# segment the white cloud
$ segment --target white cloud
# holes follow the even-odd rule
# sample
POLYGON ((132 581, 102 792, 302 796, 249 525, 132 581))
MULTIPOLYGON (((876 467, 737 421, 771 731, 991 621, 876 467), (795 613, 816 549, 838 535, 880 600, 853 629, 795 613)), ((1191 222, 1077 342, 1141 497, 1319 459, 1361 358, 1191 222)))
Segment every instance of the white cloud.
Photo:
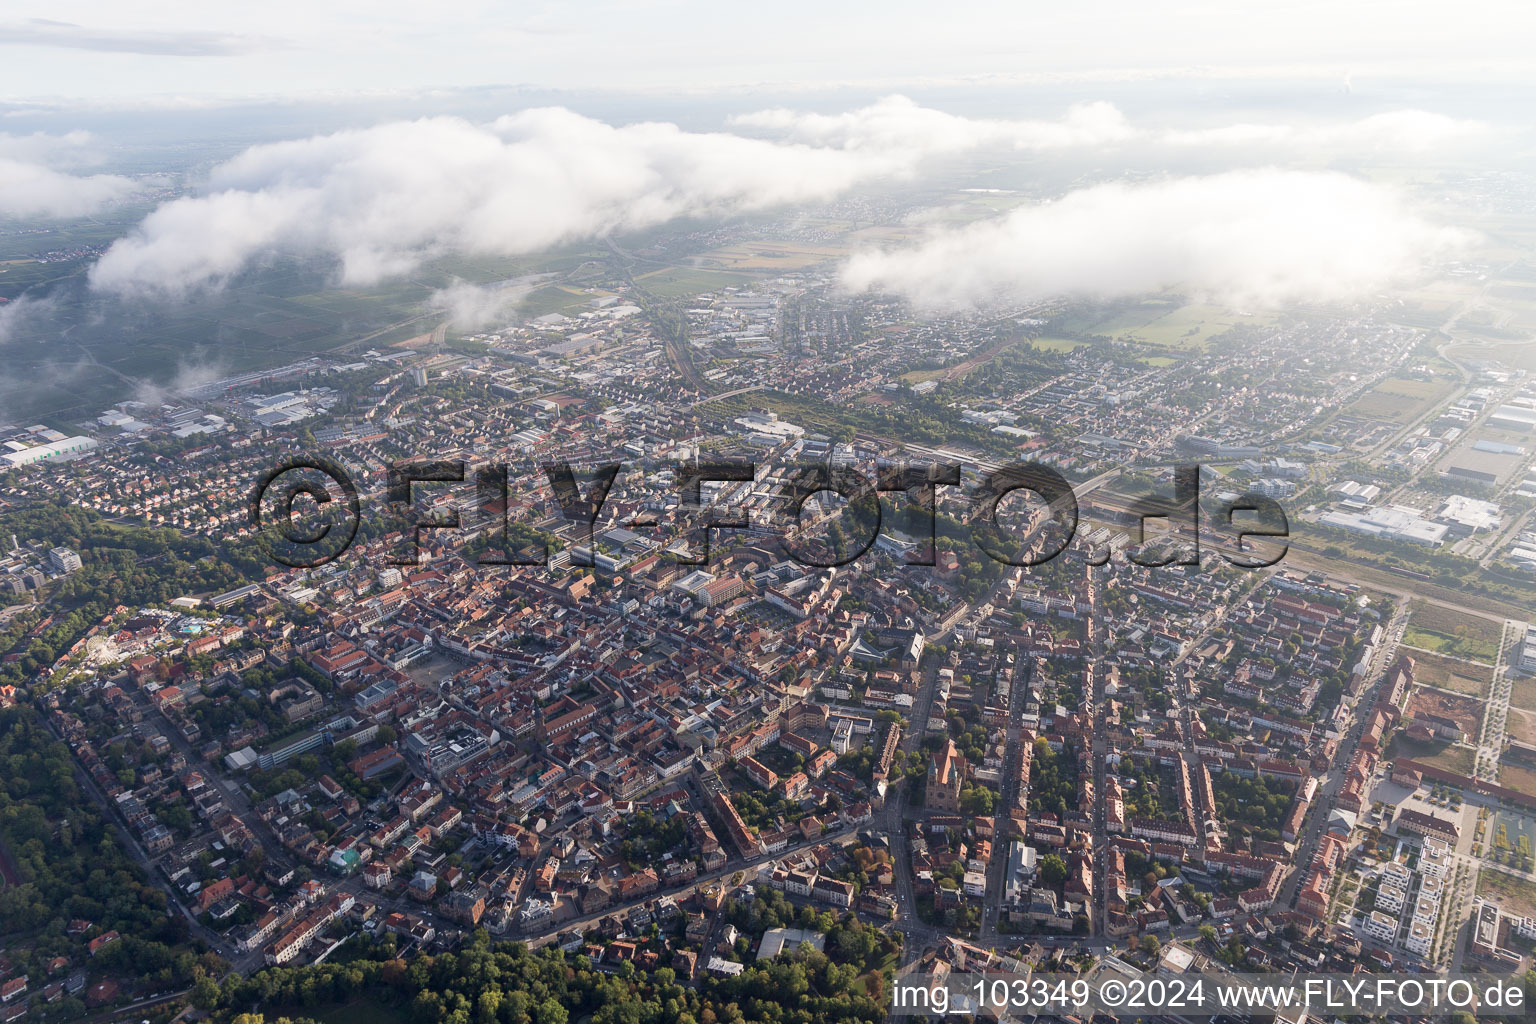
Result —
POLYGON ((37 133, 26 135, 0 134, 0 217, 76 217, 90 214, 132 193, 137 187, 131 179, 111 174, 74 175, 58 170, 58 166, 76 166, 89 160, 89 133, 72 132, 64 135, 37 133))
POLYGON ((169 383, 161 384, 147 378, 137 381, 132 399, 153 408, 158 408, 216 380, 230 372, 216 361, 183 360, 178 362, 177 371, 169 383))
POLYGON ((511 255, 541 251, 567 242, 652 226, 683 216, 714 216, 829 198, 875 178, 909 176, 930 158, 989 147, 1049 153, 1126 145, 1281 145, 1302 159, 1344 145, 1431 146, 1478 127, 1433 114, 1409 110, 1325 128, 1255 125, 1180 133, 1134 126, 1110 103, 1081 104, 1055 120, 971 119, 933 110, 896 96, 842 115, 805 114, 779 109, 741 116, 732 123, 774 135, 772 139, 685 131, 670 123, 642 123, 616 127, 558 108, 529 109, 485 125, 443 116, 254 147, 214 169, 203 194, 166 203, 111 248, 92 270, 91 284, 104 291, 172 296, 220 284, 273 252, 318 255, 335 260, 342 285, 364 285, 409 272, 424 260, 446 252, 511 255))
POLYGON ((852 291, 887 291, 928 307, 979 306, 995 301, 1068 294, 1108 296, 1150 293, 1172 288, 1250 306, 1357 298, 1422 272, 1430 262, 1474 241, 1468 231, 1437 225, 1413 209, 1396 191, 1336 173, 1268 170, 1234 172, 1141 185, 1108 184, 1075 191, 1051 203, 1020 208, 1001 218, 934 234, 913 248, 856 253, 843 269, 842 283, 852 291))
POLYGON ((967 118, 924 107, 903 96, 891 96, 860 109, 836 115, 795 112, 782 107, 733 117, 732 125, 768 131, 800 142, 865 151, 929 154, 958 152, 988 146, 1005 146, 1034 151, 1103 145, 1128 141, 1141 135, 1117 108, 1105 101, 1073 105, 1060 120, 1012 120, 967 118))
POLYGON ((53 299, 35 299, 30 296, 24 295, 8 302, 0 302, 0 345, 23 339, 27 320, 37 315, 52 311, 54 304, 53 299))
POLYGON ((84 216, 125 197, 138 188, 132 180, 107 173, 95 175, 70 175, 57 167, 77 167, 93 161, 90 132, 70 132, 64 135, 50 135, 40 131, 30 135, 10 135, 0 132, 0 216, 84 216))
POLYGON ((1426 111, 1407 109, 1373 115, 1352 122, 1312 125, 1245 123, 1211 129, 1171 131, 1164 134, 1163 141, 1176 146, 1250 146, 1261 147, 1284 146, 1299 152, 1392 150, 1407 153, 1422 153, 1453 143, 1485 138, 1495 130, 1485 122, 1458 119, 1426 111))
POLYGON ((1487 124, 1414 109, 1386 112, 1351 121, 1301 125, 1277 122, 1241 123, 1213 128, 1173 129, 1134 125, 1116 106, 1102 101, 1074 105, 1059 120, 967 118, 920 106, 904 96, 891 96, 865 107, 835 116, 777 108, 733 117, 731 124, 798 141, 858 150, 936 155, 990 147, 1006 147, 1033 152, 1135 144, 1214 149, 1253 148, 1269 151, 1281 146, 1302 159, 1342 152, 1389 150, 1418 153, 1454 142, 1484 137, 1494 130, 1487 124))
POLYGON ((64 49, 160 56, 225 56, 251 53, 273 48, 281 44, 267 37, 196 31, 153 31, 110 29, 95 29, 72 23, 42 18, 0 23, 0 44, 11 46, 38 46, 64 49))
POLYGON ((59 135, 38 131, 27 135, 16 135, 0 132, 0 156, 28 162, 51 161, 57 163, 60 158, 80 153, 92 140, 90 133, 83 131, 74 131, 59 135))
POLYGON ((429 298, 429 306, 448 312, 452 325, 464 329, 475 329, 504 321, 536 286, 525 281, 502 282, 486 285, 476 285, 470 282, 456 280, 447 287, 435 291, 429 298))
POLYGON ((137 187, 132 180, 117 175, 101 174, 85 176, 70 175, 39 165, 0 157, 0 216, 18 217, 53 217, 64 218, 86 216, 131 194, 137 187))
POLYGON ((218 285, 270 250, 320 253, 338 260, 342 284, 363 285, 406 272, 438 252, 516 254, 540 251, 570 240, 647 227, 684 215, 714 215, 827 198, 875 176, 910 172, 914 155, 863 153, 749 139, 722 133, 688 133, 671 124, 647 123, 615 127, 560 109, 533 109, 478 126, 456 118, 424 119, 251 148, 213 171, 207 194, 166 203, 110 248, 90 274, 93 286, 112 291, 176 295, 194 288, 218 285))

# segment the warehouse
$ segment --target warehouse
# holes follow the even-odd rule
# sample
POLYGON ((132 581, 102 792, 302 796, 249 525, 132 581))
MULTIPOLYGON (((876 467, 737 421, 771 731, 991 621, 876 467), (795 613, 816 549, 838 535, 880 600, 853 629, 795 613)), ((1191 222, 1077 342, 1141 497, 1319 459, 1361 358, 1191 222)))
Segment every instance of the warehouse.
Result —
POLYGON ((18 446, 0 456, 8 468, 15 468, 43 461, 50 461, 76 457, 97 447, 97 441, 87 436, 77 435, 29 447, 18 446))
POLYGON ((1431 547, 1440 547, 1450 529, 1446 525, 1423 518, 1419 510, 1401 506, 1389 506, 1362 513, 1332 512, 1318 518, 1321 524, 1393 540, 1404 541, 1431 547))

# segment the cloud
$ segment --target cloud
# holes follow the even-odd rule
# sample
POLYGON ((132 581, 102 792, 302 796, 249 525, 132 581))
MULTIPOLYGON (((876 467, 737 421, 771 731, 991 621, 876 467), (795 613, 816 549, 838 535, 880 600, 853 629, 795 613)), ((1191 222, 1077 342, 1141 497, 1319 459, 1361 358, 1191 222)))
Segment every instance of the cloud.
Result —
POLYGON ((429 306, 449 313, 452 326, 464 329, 474 329, 505 321, 507 317, 527 296, 535 286, 525 281, 501 282, 482 286, 456 279, 450 286, 435 291, 429 298, 429 306))
POLYGON ((60 135, 39 132, 26 135, 0 134, 0 217, 75 217, 89 214, 132 193, 138 186, 131 179, 109 174, 78 176, 65 173, 58 167, 74 167, 93 162, 92 136, 83 130, 60 135))
POLYGON ((0 156, 27 162, 39 162, 48 161, 56 164, 62 159, 79 160, 86 155, 93 138, 89 132, 78 130, 59 135, 39 131, 25 135, 16 135, 0 132, 0 156))
POLYGON ((860 150, 903 151, 926 155, 956 153, 987 147, 1005 147, 1034 152, 1128 145, 1226 149, 1284 147, 1301 158, 1347 151, 1399 150, 1410 154, 1488 135, 1493 129, 1489 124, 1413 109, 1381 113, 1353 121, 1308 125, 1280 123, 1244 123, 1203 129, 1172 129, 1133 125, 1117 107, 1104 101, 1074 105, 1058 120, 973 119, 926 108, 903 96, 893 96, 844 114, 827 115, 777 108, 733 117, 730 124, 802 142, 860 150))
POLYGON ((147 31, 92 29, 76 24, 46 19, 28 19, 23 21, 0 23, 0 45, 41 46, 80 50, 162 56, 235 56, 261 52, 279 47, 281 42, 266 37, 198 31, 147 31))
POLYGON ((1420 110, 1399 110, 1374 115, 1346 123, 1302 126, 1286 124, 1244 123, 1218 128, 1166 132, 1162 138, 1169 145, 1210 147, 1227 146, 1283 146, 1300 152, 1392 150, 1407 153, 1424 153, 1453 143, 1485 138, 1494 131, 1493 126, 1481 121, 1463 120, 1420 110))
POLYGON ((161 384, 147 378, 137 380, 132 399, 153 408, 160 407, 225 376, 229 370, 215 361, 211 362, 185 359, 178 363, 177 370, 169 383, 161 384))
POLYGON ((931 110, 898 95, 838 116, 777 110, 744 115, 732 122, 774 138, 685 131, 670 123, 641 123, 617 127, 558 108, 529 109, 485 125, 443 116, 254 147, 214 169, 202 194, 167 202, 111 247, 90 273, 93 287, 115 293, 172 297, 223 284, 262 258, 281 252, 334 260, 340 284, 358 287, 403 274, 439 254, 520 255, 610 233, 642 229, 685 216, 717 216, 827 199, 874 179, 911 176, 929 159, 989 147, 1044 153, 1128 145, 1229 146, 1246 140, 1282 143, 1305 157, 1304 146, 1373 138, 1384 144, 1422 143, 1464 130, 1464 122, 1421 112, 1401 112, 1322 130, 1260 125, 1177 133, 1134 126, 1112 104, 1094 103, 1073 107, 1057 120, 972 119, 931 110))
POLYGON ((1154 184, 1108 184, 1075 191, 1053 202, 1020 208, 1000 218, 934 234, 913 248, 855 253, 842 270, 842 285, 854 292, 878 291, 902 296, 921 306, 943 308, 983 306, 993 302, 1071 294, 1106 296, 1142 294, 1175 288, 1245 306, 1355 299, 1423 272, 1431 261, 1471 244, 1475 235, 1434 223, 1413 209, 1397 191, 1336 173, 1266 169, 1178 179, 1154 184))
POLYGON ((93 213, 133 193, 138 187, 131 179, 109 174, 79 176, 63 173, 35 163, 29 163, 0 156, 0 217, 79 217, 93 213))
POLYGON ((732 126, 756 129, 801 142, 860 151, 903 152, 918 154, 954 153, 987 146, 1004 146, 1033 151, 1098 146, 1128 141, 1141 136, 1118 109, 1105 101, 1072 106, 1060 120, 1011 120, 967 118, 924 107, 903 96, 889 96, 861 109, 837 115, 823 115, 778 108, 732 117, 732 126))
POLYGON ((39 299, 24 295, 8 302, 0 302, 0 345, 22 340, 27 322, 36 316, 52 312, 56 305, 51 298, 39 299))
POLYGON ((455 118, 432 118, 255 147, 213 170, 206 194, 167 202, 111 247, 90 273, 94 287, 114 292, 177 295, 199 287, 218 286, 267 252, 284 251, 326 255, 337 260, 343 285, 364 285, 407 272, 426 259, 445 252, 512 255, 541 251, 568 241, 652 226, 682 216, 719 215, 828 198, 875 176, 910 173, 917 157, 776 143, 720 133, 689 133, 672 124, 646 123, 614 127, 562 109, 530 109, 483 126, 455 118))

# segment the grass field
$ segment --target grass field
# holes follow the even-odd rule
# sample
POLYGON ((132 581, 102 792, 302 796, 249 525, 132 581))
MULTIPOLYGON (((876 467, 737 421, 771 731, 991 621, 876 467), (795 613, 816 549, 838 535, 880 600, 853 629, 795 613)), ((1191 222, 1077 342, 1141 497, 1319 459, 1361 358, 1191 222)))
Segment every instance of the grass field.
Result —
POLYGON ((1520 917, 1536 914, 1536 883, 1489 868, 1485 868, 1479 872, 1477 895, 1498 902, 1505 913, 1520 917))
POLYGON ((1410 625, 1405 632, 1403 641, 1405 645, 1429 651, 1482 662, 1490 661, 1496 654, 1496 647, 1491 648, 1478 644, 1468 644, 1461 638, 1426 630, 1410 625))
POLYGON ((1506 764, 1500 764, 1498 781, 1500 785, 1527 794, 1536 795, 1536 771, 1520 765, 1506 764))
POLYGON ((1059 352, 1070 352, 1089 343, 1085 341, 1053 337, 1039 337, 1030 340, 1029 344, 1042 351, 1059 352))
POLYGON ((1475 665, 1430 653, 1414 652, 1415 680, 1423 684, 1476 697, 1486 697, 1494 670, 1490 666, 1475 665))
POLYGON ((729 270, 795 270, 821 263, 845 254, 848 250, 845 246, 826 245, 818 246, 788 242, 755 241, 739 243, 706 252, 695 258, 696 265, 701 268, 729 270))
POLYGON ((1502 634, 1502 624, 1490 619, 1469 615, 1443 607, 1425 604, 1415 608, 1410 618, 1408 636, 1417 635, 1432 642, 1421 643, 1406 637, 1404 642, 1455 657, 1470 659, 1492 665, 1497 657, 1498 647, 1502 634))
POLYGON ((1109 308, 1088 309, 1064 318, 1063 323, 1074 333, 1104 335, 1172 350, 1201 350, 1214 337, 1236 326, 1273 322, 1273 318, 1265 315, 1253 315, 1219 306, 1185 303, 1179 296, 1160 296, 1136 302, 1118 303, 1109 308))
POLYGON ((1512 738, 1529 744, 1536 745, 1536 713, 1525 712, 1513 707, 1508 710, 1506 718, 1506 734, 1512 738))
POLYGON ((1530 678, 1515 678, 1511 677, 1511 706, 1536 714, 1536 679, 1530 678))
POLYGON ((1457 358, 1501 361, 1511 366, 1531 372, 1536 372, 1536 342, 1528 341, 1512 341, 1508 342, 1493 342, 1475 345, 1463 344, 1455 346, 1448 351, 1457 358))
POLYGON ((1345 410, 1348 414, 1406 424, 1449 395, 1454 386, 1450 379, 1439 381, 1425 381, 1401 378, 1390 378, 1361 396, 1345 410))
POLYGON ((579 293, 573 293, 556 285, 548 285, 533 290, 518 303, 518 315, 534 317, 555 313, 568 315, 591 309, 593 296, 579 293))
POLYGON ((681 267, 671 267, 635 276, 635 282, 648 291, 662 298, 676 298, 687 297, 731 286, 744 286, 760 279, 759 275, 753 274, 681 267))
POLYGON ((1447 771, 1470 776, 1476 761, 1473 748, 1457 746, 1446 742, 1434 742, 1424 743, 1408 739, 1403 733, 1398 732, 1389 744, 1388 757, 1406 757, 1442 768, 1447 771))
POLYGON ((1374 389, 1382 393, 1422 399, 1443 393, 1448 390, 1446 384, 1433 381, 1393 377, 1383 382, 1374 389))

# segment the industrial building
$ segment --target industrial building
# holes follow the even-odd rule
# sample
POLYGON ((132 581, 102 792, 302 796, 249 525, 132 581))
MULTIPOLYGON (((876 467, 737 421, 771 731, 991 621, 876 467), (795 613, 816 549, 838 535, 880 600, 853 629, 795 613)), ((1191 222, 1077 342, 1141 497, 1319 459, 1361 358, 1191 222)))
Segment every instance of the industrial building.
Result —
POLYGON ((1437 517, 1447 525, 1454 536, 1466 536, 1482 531, 1496 531, 1502 523, 1501 508, 1496 503, 1453 494, 1447 498, 1437 517))
MULTIPOLYGON (((46 441, 40 444, 29 446, 17 441, 5 441, 6 452, 0 457, 5 463, 4 468, 17 468, 39 462, 70 458, 96 448, 98 444, 94 439, 83 435, 65 437, 61 435, 58 439, 46 441)), ((48 431, 54 435, 58 432, 48 431)))
POLYGON ((1527 432, 1536 429, 1536 407, 1523 403, 1517 404, 1501 405, 1486 421, 1490 428, 1527 432))
POLYGON ((1404 541, 1430 547, 1440 547, 1449 531, 1448 526, 1423 517, 1419 509, 1393 505, 1369 510, 1361 513, 1343 512, 1331 512, 1320 517, 1319 522, 1326 525, 1391 540, 1404 541))

